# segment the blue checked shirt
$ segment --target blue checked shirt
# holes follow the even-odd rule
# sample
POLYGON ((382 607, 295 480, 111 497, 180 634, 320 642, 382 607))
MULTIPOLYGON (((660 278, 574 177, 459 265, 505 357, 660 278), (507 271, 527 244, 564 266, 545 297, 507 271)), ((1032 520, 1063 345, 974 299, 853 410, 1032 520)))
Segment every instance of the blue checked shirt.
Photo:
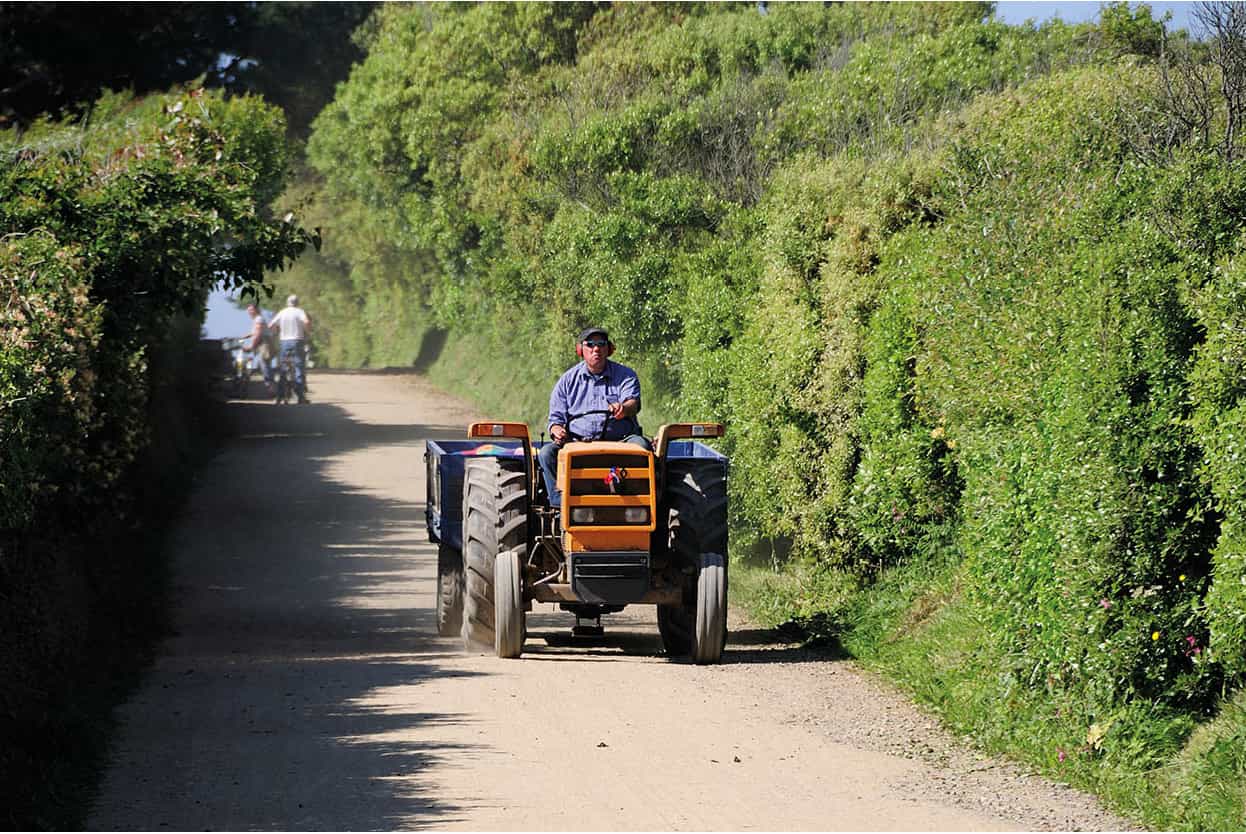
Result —
POLYGON ((619 440, 642 431, 638 422, 634 416, 618 420, 610 418, 604 439, 600 436, 607 414, 593 414, 568 421, 571 416, 589 411, 606 410, 609 403, 636 399, 639 410, 640 386, 636 373, 626 366, 607 360, 603 373, 595 376, 589 372, 586 363, 582 361, 564 373, 554 387, 550 397, 549 426, 565 425, 570 433, 584 439, 619 440))

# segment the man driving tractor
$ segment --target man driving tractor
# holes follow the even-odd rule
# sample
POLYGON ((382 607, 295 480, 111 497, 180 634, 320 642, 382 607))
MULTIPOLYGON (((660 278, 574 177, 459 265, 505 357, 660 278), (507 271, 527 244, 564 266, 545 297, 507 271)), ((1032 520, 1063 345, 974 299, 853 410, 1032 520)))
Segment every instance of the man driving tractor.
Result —
POLYGON ((569 440, 620 440, 652 450, 636 418, 641 406, 639 378, 632 369, 610 359, 615 349, 605 329, 590 327, 580 332, 575 351, 582 360, 562 375, 551 392, 549 411, 549 432, 553 442, 542 446, 538 456, 551 506, 557 508, 562 504, 557 485, 557 463, 559 450, 569 440))
POLYGON ((652 449, 636 418, 642 404, 637 373, 609 358, 615 349, 603 327, 583 329, 575 344, 580 361, 561 376, 551 392, 548 427, 553 440, 540 445, 536 462, 527 424, 515 421, 477 421, 468 426, 468 441, 427 441, 429 538, 438 543, 438 633, 460 632, 468 651, 493 650, 499 658, 519 658, 526 638, 526 613, 535 602, 554 603, 577 618, 573 635, 601 635, 600 618, 633 604, 656 606, 659 632, 666 654, 700 663, 719 663, 727 634, 727 458, 698 440, 723 436, 723 425, 709 422, 670 422, 657 430, 652 449))

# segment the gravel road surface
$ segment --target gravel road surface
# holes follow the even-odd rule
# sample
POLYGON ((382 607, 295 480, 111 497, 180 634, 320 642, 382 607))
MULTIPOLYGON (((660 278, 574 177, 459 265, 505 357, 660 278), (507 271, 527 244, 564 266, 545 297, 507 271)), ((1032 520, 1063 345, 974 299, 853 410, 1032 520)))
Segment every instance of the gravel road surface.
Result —
POLYGON ((845 662, 803 649, 734 616, 723 664, 702 668, 662 657, 652 608, 636 607, 607 620, 607 635, 590 642, 570 638, 571 617, 539 604, 531 616, 522 660, 464 654, 459 641, 436 637, 433 611, 436 551, 424 534, 424 439, 462 437, 472 410, 411 373, 320 373, 310 378, 312 405, 279 407, 258 400, 228 404, 236 435, 202 473, 172 538, 177 626, 139 691, 119 711, 120 730, 88 827, 94 830, 359 830, 424 828, 494 830, 1121 830, 1132 824, 1104 812, 1092 798, 969 751, 901 697, 845 662))

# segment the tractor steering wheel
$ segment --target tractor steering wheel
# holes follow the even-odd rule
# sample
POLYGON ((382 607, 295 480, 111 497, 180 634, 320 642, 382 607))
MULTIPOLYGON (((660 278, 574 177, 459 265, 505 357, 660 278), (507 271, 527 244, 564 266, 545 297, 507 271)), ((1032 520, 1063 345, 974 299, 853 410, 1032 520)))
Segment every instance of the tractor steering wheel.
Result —
POLYGON ((606 429, 611 419, 611 411, 607 409, 595 409, 573 414, 567 416, 567 441, 588 442, 594 440, 599 440, 604 437, 606 429), (594 438, 589 438, 583 437, 572 432, 569 427, 574 420, 586 416, 595 414, 605 414, 606 418, 602 425, 601 431, 598 437, 594 438))

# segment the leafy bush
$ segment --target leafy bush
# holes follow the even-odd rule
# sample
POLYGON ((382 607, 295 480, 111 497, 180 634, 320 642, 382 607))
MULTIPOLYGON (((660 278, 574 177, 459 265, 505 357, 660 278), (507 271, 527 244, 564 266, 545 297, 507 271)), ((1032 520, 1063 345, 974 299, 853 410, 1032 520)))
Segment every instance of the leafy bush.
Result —
POLYGON ((960 697, 937 686, 971 674, 968 705, 1006 725, 1011 704, 1065 722, 1040 738, 1101 729, 1088 755, 1101 767, 1154 768, 1246 673, 1243 440, 1241 218, 1246 205, 1246 170, 1176 132, 1154 61, 1160 30, 1145 7, 1107 6, 1099 25, 1003 26, 980 4, 784 4, 767 6, 665 6, 389 8, 381 17, 368 56, 318 123, 311 153, 339 226, 344 265, 322 291, 349 309, 333 312, 334 350, 372 362, 407 353, 416 333, 446 327, 448 352, 468 336, 491 347, 500 367, 479 371, 448 355, 433 375, 466 391, 503 384, 539 431, 547 385, 570 361, 571 334, 589 321, 606 327, 643 378, 647 413, 727 421, 737 560, 764 554, 769 578, 751 581, 772 619, 787 615, 834 629, 862 654, 916 645, 948 628, 975 629, 961 649, 939 654, 922 680, 932 699, 960 697), (977 654, 994 664, 985 681, 977 654))
POLYGON ((97 102, 89 118, 74 124, 46 122, 0 136, 0 352, 0 596, 5 600, 0 627, 0 793, 6 797, 4 816, 18 828, 55 824, 81 810, 65 797, 80 791, 84 773, 102 754, 100 692, 115 692, 159 628, 162 576, 153 515, 170 512, 190 453, 188 412, 201 392, 185 380, 202 369, 184 359, 196 340, 208 291, 219 282, 260 291, 267 270, 283 267, 314 238, 292 220, 273 216, 271 202, 282 189, 288 160, 282 114, 255 98, 230 99, 196 89, 143 99, 111 94, 97 102))
POLYGON ((22 530, 45 504, 73 514, 107 499, 109 491, 146 442, 147 352, 162 343, 172 315, 199 314, 208 289, 223 278, 237 286, 261 284, 266 270, 283 267, 311 238, 291 221, 267 217, 269 203, 281 189, 286 170, 284 124, 279 113, 253 97, 226 100, 198 89, 183 94, 140 101, 114 95, 103 98, 84 128, 46 122, 20 136, 9 134, 0 147, 0 224, 10 231, 0 244, 0 291, 6 298, 0 354, 0 450, 0 530, 22 530))
POLYGON ((1217 660, 1239 679, 1246 675, 1246 542, 1243 513, 1246 502, 1246 478, 1241 457, 1246 434, 1246 286, 1240 252, 1242 241, 1232 217, 1246 205, 1246 172, 1239 166, 1227 169, 1202 156, 1174 174, 1162 193, 1164 204, 1176 213, 1176 234, 1192 237, 1199 252, 1214 259, 1215 266, 1199 273, 1189 290, 1189 305, 1205 338, 1195 349, 1190 377, 1194 409, 1190 421, 1194 435, 1203 451, 1199 473, 1215 498, 1208 514, 1220 517, 1219 535, 1213 550, 1212 581, 1205 600, 1211 647, 1217 660), (1169 202, 1178 192, 1184 196, 1180 202, 1169 202))
POLYGON ((0 315, 0 400, 5 418, 0 425, 0 446, 5 452, 0 486, 0 528, 18 529, 31 519, 36 505, 66 487, 73 490, 78 484, 72 475, 88 456, 84 441, 98 422, 93 354, 99 342, 100 310, 90 303, 80 258, 72 247, 60 247, 48 233, 39 232, 21 237, 7 237, 0 245, 0 292, 6 300, 0 315))

